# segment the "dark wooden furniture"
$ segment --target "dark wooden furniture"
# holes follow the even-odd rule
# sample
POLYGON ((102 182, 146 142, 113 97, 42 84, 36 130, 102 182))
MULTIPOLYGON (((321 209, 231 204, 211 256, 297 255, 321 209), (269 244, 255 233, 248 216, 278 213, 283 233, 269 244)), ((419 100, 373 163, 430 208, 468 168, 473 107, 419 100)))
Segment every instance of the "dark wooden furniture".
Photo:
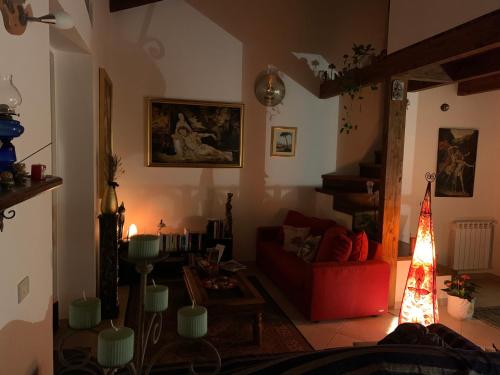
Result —
POLYGON ((205 288, 202 283, 202 277, 196 267, 186 266, 183 267, 185 283, 191 298, 197 305, 201 305, 207 307, 209 313, 214 312, 225 314, 237 313, 246 315, 251 314, 252 318, 253 338, 253 343, 260 346, 262 339, 262 308, 265 303, 264 299, 242 271, 230 274, 230 276, 238 281, 238 287, 228 290, 209 290, 205 288))
POLYGON ((62 178, 48 175, 43 181, 34 181, 28 178, 24 185, 16 185, 8 190, 0 190, 0 231, 3 230, 3 219, 13 219, 15 215, 15 210, 9 210, 7 214, 3 212, 13 206, 29 199, 41 193, 52 189, 62 184, 62 178))
POLYGON ((99 259, 100 263, 99 268, 99 296, 101 300, 101 314, 103 319, 113 319, 117 317, 119 312, 118 291, 118 243, 117 234, 118 214, 101 214, 99 217, 99 259))
POLYGON ((127 9, 145 5, 156 2, 157 2, 162 0, 109 0, 109 4, 110 12, 114 12, 127 9))

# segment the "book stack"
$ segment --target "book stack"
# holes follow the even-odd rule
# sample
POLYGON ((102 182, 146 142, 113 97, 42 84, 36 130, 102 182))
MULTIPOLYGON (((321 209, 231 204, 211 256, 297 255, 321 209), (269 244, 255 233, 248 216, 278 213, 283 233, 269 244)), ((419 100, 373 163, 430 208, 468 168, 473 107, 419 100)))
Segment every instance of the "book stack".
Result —
POLYGON ((194 232, 192 233, 186 230, 185 230, 184 234, 178 234, 174 233, 168 234, 162 234, 160 240, 160 251, 173 252, 192 252, 201 251, 203 248, 203 233, 194 232))
POLYGON ((224 220, 222 219, 208 219, 207 228, 207 234, 208 238, 215 239, 220 239, 225 237, 224 230, 224 220))

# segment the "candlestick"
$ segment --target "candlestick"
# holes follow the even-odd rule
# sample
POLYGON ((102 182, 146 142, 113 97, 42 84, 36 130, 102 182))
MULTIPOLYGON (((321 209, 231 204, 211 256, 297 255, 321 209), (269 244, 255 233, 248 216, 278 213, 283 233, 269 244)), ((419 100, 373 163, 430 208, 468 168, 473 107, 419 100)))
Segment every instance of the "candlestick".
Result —
POLYGON ((107 329, 100 332, 98 338, 97 360, 100 365, 107 368, 115 368, 122 367, 132 361, 134 353, 134 331, 130 328, 126 327, 116 328, 111 321, 112 328, 107 329))
POLYGON ((159 237, 155 235, 145 234, 140 234, 131 237, 129 245, 129 256, 132 258, 152 258, 158 256, 159 252, 159 237))
POLYGON ((75 300, 70 304, 69 309, 69 326, 74 329, 87 329, 92 328, 96 326, 100 323, 101 319, 101 302, 99 298, 87 298, 84 291, 83 293, 83 298, 75 300))
POLYGON ((198 306, 194 304, 191 306, 185 306, 179 309, 177 315, 178 326, 177 327, 178 334, 182 337, 187 338, 201 338, 207 334, 207 309, 202 306, 198 306))
POLYGON ((149 285, 146 289, 145 300, 144 305, 145 303, 145 311, 150 312, 160 312, 165 311, 168 307, 168 293, 169 291, 167 286, 161 285, 156 285, 153 279, 153 285, 149 285))

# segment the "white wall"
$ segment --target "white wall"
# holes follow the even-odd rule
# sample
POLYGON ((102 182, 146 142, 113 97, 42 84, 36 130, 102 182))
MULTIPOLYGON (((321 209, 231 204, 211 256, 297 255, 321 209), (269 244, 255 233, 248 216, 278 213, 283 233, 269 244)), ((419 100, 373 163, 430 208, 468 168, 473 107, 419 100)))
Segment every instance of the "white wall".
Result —
MULTIPOLYGON (((5 221, 4 231, 0 235, 0 298, 2 302, 0 310, 0 366, 2 373, 17 374, 32 373, 37 367, 40 374, 52 374, 52 219, 52 195, 47 192, 35 198, 15 206, 16 216, 13 220, 5 221), (30 277, 30 293, 22 303, 17 303, 17 284, 26 276, 30 277)), ((13 74, 15 83, 24 98, 20 110, 22 123, 25 128, 25 134, 13 141, 20 159, 51 141, 49 62, 49 31, 46 25, 29 25, 23 36, 12 36, 2 28, 0 32, 0 41, 3 51, 0 57, 0 72, 13 74)), ((50 147, 26 161, 28 168, 34 163, 46 164, 51 172, 51 153, 50 147)), ((48 10, 48 0, 35 0, 30 2, 35 14, 46 14, 48 10)))
POLYGON ((416 236, 417 227, 411 227, 412 222, 411 217, 419 213, 418 209, 412 206, 413 202, 409 200, 413 194, 414 187, 422 183, 423 179, 421 178, 414 182, 414 175, 413 166, 416 154, 416 142, 417 120, 419 100, 419 93, 408 93, 407 97, 410 104, 406 112, 405 134, 404 145, 403 169, 402 174, 401 201, 400 224, 400 230, 399 239, 404 242, 409 243, 411 235, 416 236))
POLYGON ((114 85, 115 100, 113 111, 113 149, 123 157, 125 174, 120 180, 118 191, 119 201, 123 200, 127 209, 127 223, 135 222, 141 231, 153 231, 161 218, 172 228, 181 228, 185 225, 203 226, 203 217, 223 216, 226 191, 235 192, 233 204, 235 243, 235 255, 241 259, 253 259, 255 227, 282 220, 286 208, 297 208, 313 212, 315 199, 314 188, 321 183, 320 175, 335 168, 337 116, 336 101, 319 100, 286 75, 287 95, 283 104, 276 109, 280 112, 271 117, 256 100, 253 93, 253 82, 258 73, 272 63, 254 46, 247 46, 183 1, 173 0, 118 13, 108 16, 97 11, 96 28, 102 31, 104 47, 100 53, 100 64, 106 68, 114 85), (145 168, 143 97, 151 95, 163 97, 238 102, 245 103, 244 136, 244 168, 235 169, 145 168), (270 125, 298 126, 297 156, 293 158, 270 158, 270 125))
MULTIPOLYGON (((449 239, 452 221, 461 218, 493 217, 499 220, 498 202, 499 180, 497 167, 500 112, 500 92, 496 91, 463 97, 456 95, 456 84, 442 87, 424 91, 418 93, 418 105, 415 138, 411 139, 411 133, 407 133, 405 139, 405 148, 409 142, 410 150, 414 148, 413 160, 407 160, 405 154, 405 172, 403 176, 403 205, 408 215, 404 218, 409 224, 409 231, 414 234, 416 230, 420 203, 424 195, 426 184, 424 177, 427 171, 436 171, 438 128, 472 128, 479 129, 478 149, 476 163, 474 196, 470 198, 432 197, 433 220, 436 240, 436 251, 439 264, 448 264, 448 257, 451 251, 449 239), (441 103, 448 103, 451 107, 446 113, 440 110, 441 103)), ((499 272, 500 247, 497 240, 494 250, 495 273, 499 272)), ((410 117, 414 117, 414 108, 409 113, 410 117)), ((410 121, 410 132, 414 122, 410 121)))
POLYGON ((88 295, 93 295, 96 288, 96 262, 94 240, 94 193, 95 186, 94 181, 93 104, 93 84, 92 57, 86 54, 54 50, 55 112, 57 159, 57 172, 66 183, 57 192, 57 218, 58 222, 57 235, 59 308, 61 318, 67 318, 67 307, 72 300, 81 296, 84 289, 88 295))
POLYGON ((500 0, 442 0, 438 1, 432 0, 423 0, 419 1, 405 0, 390 0, 390 7, 389 33, 388 44, 388 54, 442 32, 500 8, 500 0))

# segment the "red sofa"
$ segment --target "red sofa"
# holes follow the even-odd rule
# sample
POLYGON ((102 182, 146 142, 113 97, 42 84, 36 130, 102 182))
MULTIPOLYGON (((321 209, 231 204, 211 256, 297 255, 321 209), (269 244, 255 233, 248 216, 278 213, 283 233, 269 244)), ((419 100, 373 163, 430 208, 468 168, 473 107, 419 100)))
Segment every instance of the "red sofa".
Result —
MULTIPOLYGON (((369 241, 368 259, 363 262, 307 262, 300 258, 294 253, 283 250, 283 236, 282 227, 261 227, 257 229, 257 240, 256 259, 257 265, 287 297, 304 316, 313 321, 380 315, 387 310, 388 302, 389 277, 390 269, 389 264, 380 260, 375 260, 381 247, 379 243, 373 241, 369 241)), ((318 235, 323 233, 329 228, 338 224, 332 221, 315 218, 307 218, 306 222, 302 221, 299 226, 309 224, 312 234, 318 235)))

